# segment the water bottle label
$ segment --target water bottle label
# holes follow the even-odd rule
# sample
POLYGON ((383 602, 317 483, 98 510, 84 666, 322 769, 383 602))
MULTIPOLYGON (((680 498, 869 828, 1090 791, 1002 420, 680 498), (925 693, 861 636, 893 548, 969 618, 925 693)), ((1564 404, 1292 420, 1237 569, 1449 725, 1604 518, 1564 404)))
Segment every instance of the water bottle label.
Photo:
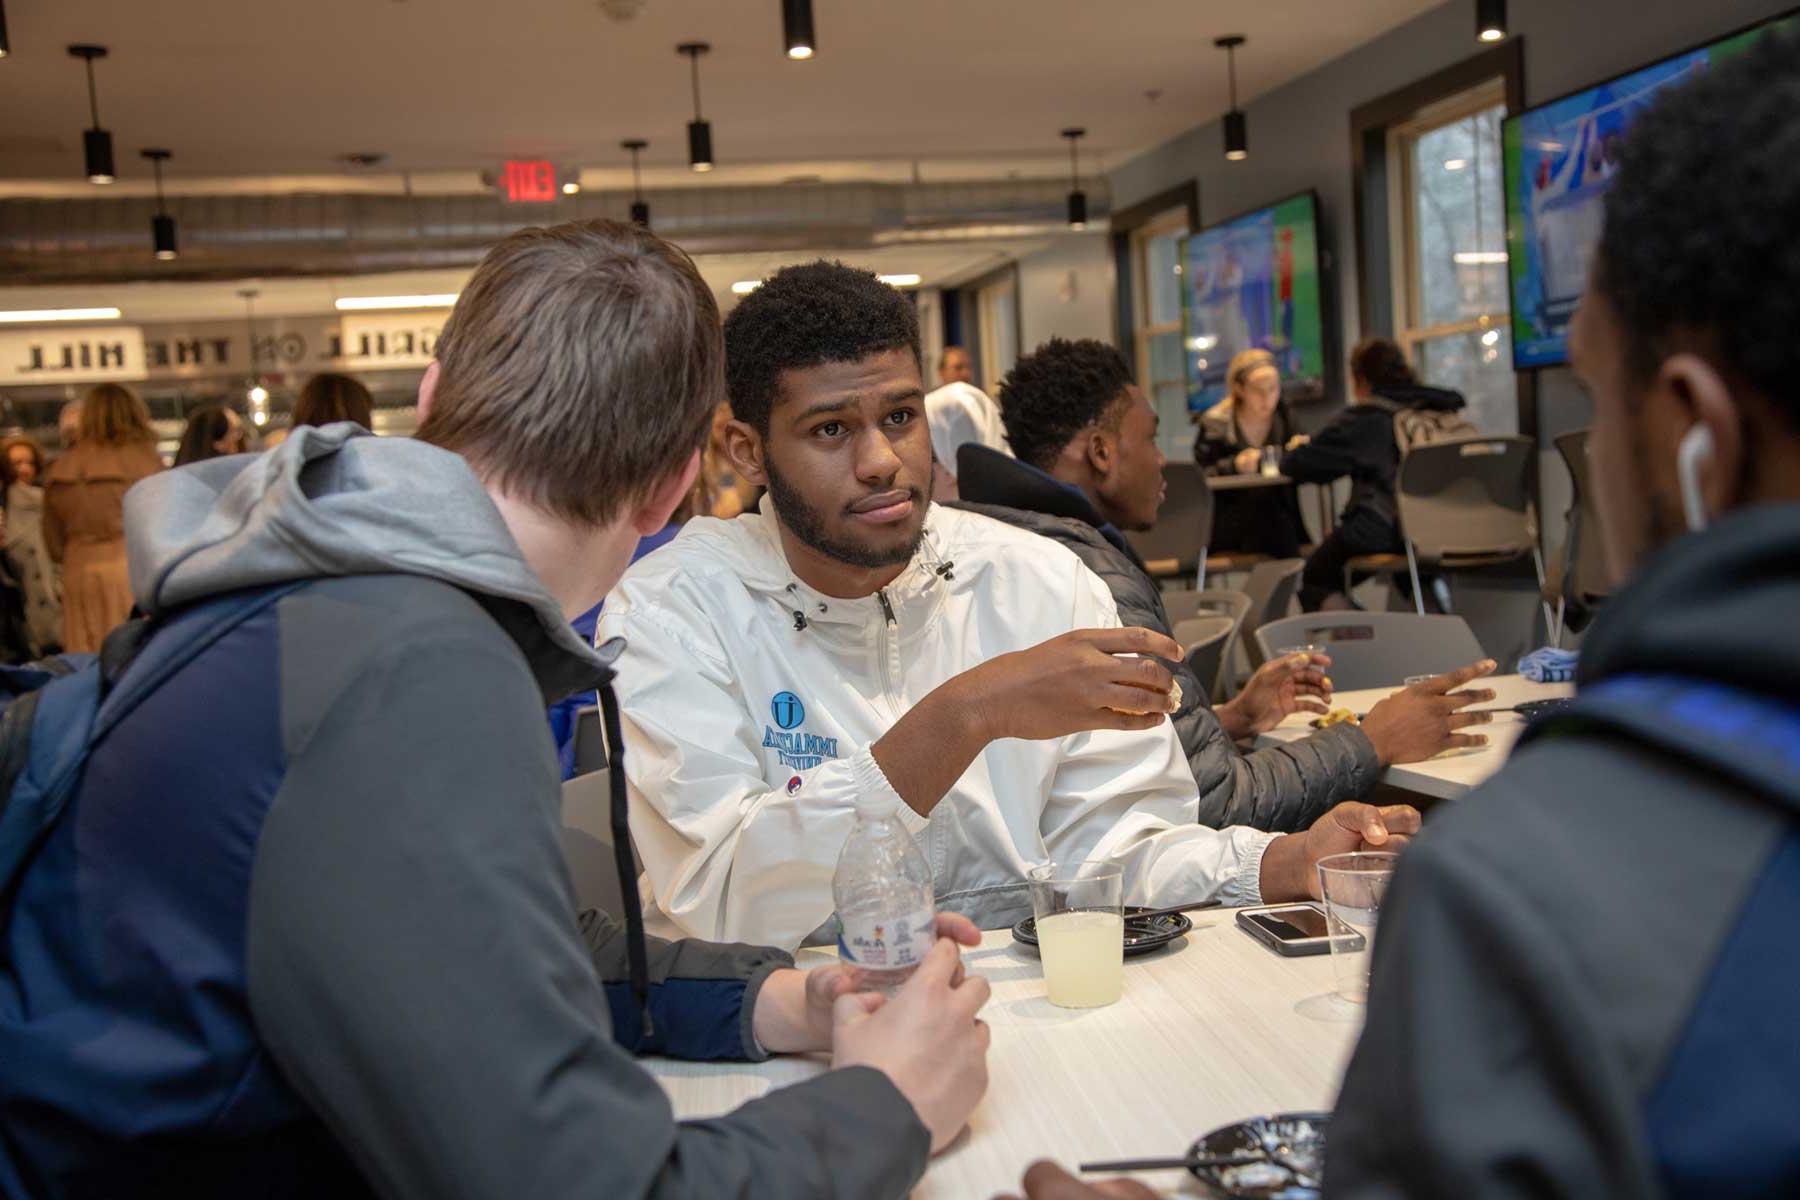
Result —
POLYGON ((840 917, 838 948, 842 961, 867 969, 897 970, 916 966, 930 949, 934 939, 934 912, 927 907, 897 919, 886 917, 840 917))

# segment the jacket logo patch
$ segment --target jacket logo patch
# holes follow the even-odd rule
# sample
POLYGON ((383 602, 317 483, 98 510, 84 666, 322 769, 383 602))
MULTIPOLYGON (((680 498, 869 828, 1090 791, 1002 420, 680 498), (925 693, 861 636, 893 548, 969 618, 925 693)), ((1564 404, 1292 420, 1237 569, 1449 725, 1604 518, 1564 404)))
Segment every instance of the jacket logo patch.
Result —
POLYGON ((805 709, 799 697, 790 691, 783 691, 776 694, 771 700, 771 711, 776 724, 783 730, 793 730, 803 723, 805 716, 805 709))
POLYGON ((791 796, 797 794, 803 785, 803 781, 800 776, 794 775, 788 781, 786 787, 787 794, 791 796))

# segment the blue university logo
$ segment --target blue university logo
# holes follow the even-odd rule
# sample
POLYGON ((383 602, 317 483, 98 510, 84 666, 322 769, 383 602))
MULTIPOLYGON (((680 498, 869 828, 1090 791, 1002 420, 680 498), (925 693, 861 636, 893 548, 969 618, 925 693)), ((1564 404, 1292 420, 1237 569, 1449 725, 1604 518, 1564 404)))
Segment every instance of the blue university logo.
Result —
POLYGON ((800 699, 792 691, 784 691, 776 694, 772 699, 771 706, 772 715, 780 730, 793 730, 805 720, 805 709, 800 699))

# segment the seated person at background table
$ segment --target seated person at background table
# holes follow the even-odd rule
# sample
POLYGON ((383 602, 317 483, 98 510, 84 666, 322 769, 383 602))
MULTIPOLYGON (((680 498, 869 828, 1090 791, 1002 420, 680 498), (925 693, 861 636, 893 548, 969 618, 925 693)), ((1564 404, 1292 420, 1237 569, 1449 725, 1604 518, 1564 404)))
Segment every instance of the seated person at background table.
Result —
MULTIPOLYGON (((1288 450, 1305 443, 1306 436, 1297 432, 1281 390, 1281 376, 1272 353, 1254 348, 1233 356, 1226 374, 1230 395, 1200 415, 1194 453, 1196 462, 1208 477, 1256 475, 1260 470, 1265 447, 1288 450)), ((1295 558, 1306 535, 1295 486, 1283 485, 1219 491, 1214 496, 1214 519, 1210 550, 1265 554, 1277 558, 1295 558)))
POLYGON ((725 325, 731 452, 746 476, 770 489, 764 509, 729 522, 693 520, 672 543, 632 567, 608 599, 598 636, 627 638, 620 686, 636 842, 645 866, 645 894, 666 926, 709 936, 796 946, 833 919, 832 874, 860 797, 889 803, 932 863, 940 906, 994 928, 1031 913, 1024 870, 1047 858, 1111 860, 1125 867, 1128 903, 1169 904, 1215 897, 1236 904, 1310 894, 1318 855, 1411 833, 1419 819, 1414 809, 1342 805, 1296 836, 1198 826, 1195 782, 1167 716, 1173 679, 1163 664, 1126 653, 1178 656, 1172 641, 1144 629, 1121 629, 1107 588, 1066 549, 992 519, 930 505, 932 449, 923 415, 917 320, 909 299, 868 272, 820 261, 779 271, 740 303, 725 325))
POLYGON ((940 353, 937 365, 938 383, 939 387, 952 383, 962 383, 973 384, 974 380, 972 361, 968 352, 962 345, 946 345, 940 353))
POLYGON ((1594 402, 1589 459, 1608 560, 1626 589, 1615 594, 1582 644, 1575 710, 1533 727, 1498 775, 1444 812, 1402 863, 1380 914, 1367 1025, 1347 1075, 1330 1138, 1326 1191, 1337 1196, 1794 1196, 1800 1190, 1800 971, 1794 933, 1800 913, 1800 634, 1800 303, 1800 255, 1793 244, 1800 185, 1800 37, 1774 35, 1662 95, 1629 132, 1604 203, 1604 228, 1570 338, 1571 365, 1594 402))
POLYGON ((1400 452, 1393 428, 1396 409, 1418 408, 1451 414, 1464 408, 1463 396, 1453 391, 1421 385, 1395 342, 1374 337, 1357 344, 1350 357, 1354 402, 1307 442, 1282 455, 1281 471, 1298 482, 1327 484, 1347 475, 1351 478, 1352 491, 1338 524, 1307 559, 1298 594, 1305 611, 1343 605, 1344 567, 1349 559, 1361 555, 1405 552, 1399 531, 1395 491, 1400 452))
MULTIPOLYGON (((1161 591, 1120 531, 1150 529, 1162 502, 1162 455, 1156 443, 1158 417, 1115 348, 1097 341, 1053 339, 1018 361, 1000 386, 1002 418, 1018 459, 990 451, 964 453, 963 507, 1046 537, 1067 547, 1107 586, 1122 624, 1172 634, 1161 591)), ((1329 659, 1292 656, 1265 664, 1233 699, 1213 709, 1206 687, 1183 659, 1171 664, 1183 698, 1172 720, 1199 790, 1199 821, 1215 827, 1238 824, 1279 832, 1306 827, 1335 802, 1364 797, 1388 763, 1421 760, 1451 745, 1481 745, 1481 737, 1454 731, 1489 720, 1483 714, 1458 714, 1455 708, 1493 699, 1491 690, 1443 693, 1492 668, 1478 663, 1427 687, 1402 691, 1376 705, 1361 726, 1337 724, 1301 741, 1239 755, 1232 742, 1257 735, 1297 710, 1326 711, 1329 659)))
MULTIPOLYGON (((922 1174, 928 1151, 955 1136, 985 1086, 984 981, 959 976, 955 944, 940 939, 917 974, 885 1005, 850 994, 845 974, 794 971, 785 953, 752 947, 650 942, 647 971, 629 984, 628 948, 643 948, 642 919, 578 915, 559 839, 557 770, 542 715, 546 698, 605 683, 608 659, 572 635, 566 621, 607 591, 642 533, 658 528, 690 484, 721 381, 722 347, 713 295, 685 254, 631 224, 597 222, 515 232, 487 253, 452 311, 420 390, 418 439, 375 438, 348 424, 297 429, 278 452, 214 460, 153 477, 126 499, 138 602, 159 621, 119 687, 167 660, 171 673, 96 744, 68 808, 28 859, 0 926, 0 1186, 6 1196, 417 1196, 421 1197, 904 1196, 922 1174), (680 1123, 632 1051, 727 1059, 829 1049, 838 1069, 706 1121, 680 1123), (224 616, 213 597, 280 584, 210 644, 163 640, 224 616)), ((946 916, 938 929, 968 944, 979 938, 966 922, 946 916)))

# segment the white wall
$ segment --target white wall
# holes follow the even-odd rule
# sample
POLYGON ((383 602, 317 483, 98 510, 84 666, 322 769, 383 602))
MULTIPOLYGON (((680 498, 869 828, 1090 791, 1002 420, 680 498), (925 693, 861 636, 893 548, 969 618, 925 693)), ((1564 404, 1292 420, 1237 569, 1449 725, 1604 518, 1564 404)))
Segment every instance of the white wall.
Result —
POLYGON ((1115 274, 1109 239, 1105 233, 1087 233, 1062 236, 1045 249, 1018 260, 1021 350, 1025 354, 1055 335, 1068 339, 1097 339, 1110 344, 1115 338, 1114 317, 1115 274))

